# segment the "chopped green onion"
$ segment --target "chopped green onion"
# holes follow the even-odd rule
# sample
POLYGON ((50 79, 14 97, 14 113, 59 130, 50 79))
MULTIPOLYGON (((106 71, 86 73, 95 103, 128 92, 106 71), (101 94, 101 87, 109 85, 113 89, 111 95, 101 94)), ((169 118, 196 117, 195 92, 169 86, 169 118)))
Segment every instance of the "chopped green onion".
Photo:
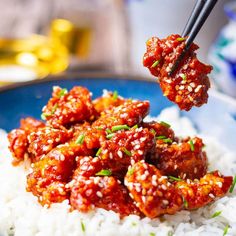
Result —
POLYGON ((134 171, 134 167, 133 167, 129 169, 127 173, 129 175, 133 175, 134 171))
POLYGON ((181 75, 180 73, 180 76, 185 82, 187 78, 187 75, 182 73, 181 75))
POLYGON ((176 40, 180 42, 185 40, 185 38, 181 37, 177 38, 176 40))
POLYGON ((58 95, 59 99, 60 98, 69 92, 68 91, 66 88, 62 88, 64 89, 61 89, 58 95))
POLYGON ((46 120, 46 117, 52 115, 50 114, 43 113, 42 112, 41 117, 42 120, 46 120))
POLYGON ((116 134, 112 133, 110 134, 109 134, 105 137, 108 139, 110 139, 116 134))
POLYGON ((189 140, 189 143, 191 151, 194 151, 195 149, 194 144, 192 140, 189 140))
POLYGON ((184 207, 187 208, 188 208, 188 203, 186 199, 185 200, 184 196, 182 196, 183 200, 184 207))
POLYGON ((97 130, 103 130, 103 128, 101 127, 96 127, 97 130))
POLYGON ((124 147, 125 148, 122 148, 123 151, 127 156, 131 156, 132 155, 131 152, 124 147))
POLYGON ((163 142, 168 143, 172 143, 173 141, 169 138, 165 138, 167 139, 162 139, 163 142))
POLYGON ((128 130, 131 128, 129 126, 125 125, 117 125, 112 127, 112 132, 122 130, 123 129, 128 130))
POLYGON ((51 113, 51 115, 55 113, 56 109, 58 108, 58 104, 56 103, 53 107, 51 113))
POLYGON ((168 236, 173 236, 174 232, 173 234, 173 231, 169 231, 168 234, 168 236))
POLYGON ((112 134, 112 132, 108 127, 106 130, 107 135, 108 134, 112 134))
POLYGON ((118 92, 116 91, 114 91, 113 94, 113 100, 117 100, 118 96, 118 92))
POLYGON ((226 225, 223 232, 223 236, 224 236, 228 233, 229 225, 226 225))
POLYGON ((80 134, 75 142, 77 144, 83 144, 85 136, 86 135, 82 134, 81 135, 80 134))
POLYGON ((96 173, 95 175, 98 176, 109 176, 113 173, 111 171, 107 169, 108 170, 103 169, 102 170, 96 173))
POLYGON ((133 129, 137 129, 138 128, 138 124, 137 124, 132 127, 130 128, 133 129))
POLYGON ((160 122, 161 125, 166 127, 169 128, 171 127, 171 125, 163 121, 160 122))
POLYGON ((148 235, 151 236, 156 236, 156 234, 152 232, 148 235))
POLYGON ((81 221, 81 228, 84 233, 85 231, 85 226, 82 220, 81 221))
POLYGON ((216 212, 213 214, 212 214, 211 218, 214 218, 218 216, 222 213, 222 211, 218 211, 216 212))
POLYGON ((166 136, 162 136, 164 135, 160 136, 155 137, 159 140, 166 139, 166 136))
POLYGON ((102 148, 99 148, 95 155, 95 156, 99 156, 101 154, 102 148))
POLYGON ((236 176, 235 176, 232 184, 230 188, 229 192, 232 193, 235 187, 236 183, 236 176))
POLYGON ((155 136, 156 135, 156 131, 152 128, 151 127, 150 132, 155 136))
POLYGON ((172 176, 168 176, 168 178, 173 180, 176 181, 183 181, 181 180, 183 179, 172 176))
POLYGON ((132 226, 136 226, 138 224, 136 222, 132 222, 132 226))
POLYGON ((157 66, 159 64, 160 60, 155 61, 152 65, 151 68, 153 68, 157 66))

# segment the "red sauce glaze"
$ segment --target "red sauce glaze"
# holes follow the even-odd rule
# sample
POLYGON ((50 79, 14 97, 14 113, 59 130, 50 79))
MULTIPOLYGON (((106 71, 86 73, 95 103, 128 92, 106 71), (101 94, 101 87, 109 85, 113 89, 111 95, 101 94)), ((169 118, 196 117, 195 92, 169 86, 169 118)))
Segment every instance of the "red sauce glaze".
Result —
POLYGON ((9 145, 9 149, 11 152, 14 158, 12 163, 15 165, 19 164, 20 162, 29 157, 28 148, 29 145, 27 137, 30 133, 34 132, 41 128, 45 127, 45 124, 41 121, 35 119, 31 117, 28 117, 24 119, 21 119, 20 124, 20 128, 12 130, 8 135, 9 145))
POLYGON ((149 69, 152 75, 158 77, 158 81, 163 92, 164 96, 178 105, 180 109, 188 111, 194 106, 200 106, 207 102, 208 98, 207 92, 210 86, 208 75, 212 71, 212 66, 206 65, 200 62, 197 58, 196 51, 199 47, 193 43, 176 70, 170 77, 169 73, 173 65, 185 47, 185 40, 179 35, 171 35, 164 39, 160 39, 156 37, 153 37, 146 42, 147 50, 143 58, 143 65, 149 69))
POLYGON ((54 113, 47 117, 46 125, 40 121, 29 118, 23 120, 21 127, 9 133, 10 149, 13 154, 13 158, 18 164, 29 155, 31 162, 31 170, 27 177, 27 190, 37 197, 40 204, 49 207, 53 203, 69 200, 72 210, 78 210, 84 212, 90 211, 97 207, 116 212, 122 217, 132 214, 153 218, 165 214, 173 214, 182 209, 195 209, 205 205, 226 194, 232 182, 232 177, 225 177, 216 172, 212 174, 207 174, 207 154, 202 150, 203 146, 202 140, 197 137, 191 139, 192 143, 190 146, 190 138, 182 139, 176 137, 174 132, 166 122, 144 122, 143 120, 149 111, 149 102, 120 98, 114 102, 112 93, 92 101, 88 90, 78 86, 69 91, 56 87, 44 111, 49 111, 55 103, 59 103, 54 113))

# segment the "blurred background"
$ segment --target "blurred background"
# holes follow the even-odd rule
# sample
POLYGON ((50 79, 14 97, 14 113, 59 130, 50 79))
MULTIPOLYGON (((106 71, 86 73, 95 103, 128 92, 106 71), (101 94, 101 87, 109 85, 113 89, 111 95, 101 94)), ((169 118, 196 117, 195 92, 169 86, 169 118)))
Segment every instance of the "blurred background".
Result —
MULTIPOLYGON (((0 0, 1 15, 0 30, 0 85, 36 79, 41 79, 48 75, 55 75, 69 72, 98 71, 112 72, 120 74, 127 74, 140 75, 154 79, 142 65, 142 57, 145 51, 145 41, 152 36, 165 37, 173 33, 181 33, 193 7, 196 1, 192 0, 79 0, 0 0)), ((202 61, 213 64, 215 70, 211 75, 219 89, 232 96, 236 96, 236 1, 219 0, 196 40, 200 47, 198 56, 202 61)))

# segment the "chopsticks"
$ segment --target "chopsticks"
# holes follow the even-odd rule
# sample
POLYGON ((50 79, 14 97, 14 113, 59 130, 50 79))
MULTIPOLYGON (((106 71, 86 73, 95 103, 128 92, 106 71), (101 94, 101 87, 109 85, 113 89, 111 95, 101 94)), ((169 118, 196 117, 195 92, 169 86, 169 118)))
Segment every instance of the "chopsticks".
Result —
POLYGON ((180 63, 184 57, 184 56, 190 47, 196 36, 205 22, 207 18, 211 12, 217 2, 217 0, 198 0, 195 5, 193 10, 182 33, 182 37, 187 37, 187 38, 185 42, 185 48, 175 62, 169 73, 170 76, 174 73, 180 63))

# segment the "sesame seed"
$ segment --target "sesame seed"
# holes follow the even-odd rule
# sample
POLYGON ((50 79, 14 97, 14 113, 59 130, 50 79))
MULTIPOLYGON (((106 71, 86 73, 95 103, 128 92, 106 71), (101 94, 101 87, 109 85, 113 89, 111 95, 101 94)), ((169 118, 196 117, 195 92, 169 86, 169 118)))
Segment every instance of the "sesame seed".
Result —
POLYGON ((103 194, 99 191, 98 192, 97 190, 96 195, 101 198, 103 197, 103 194))
POLYGON ((169 201, 164 199, 163 201, 162 199, 162 201, 164 205, 168 205, 169 203, 169 201))
POLYGON ((222 182, 217 182, 217 184, 221 189, 223 185, 222 182))
POLYGON ((161 187, 163 190, 167 190, 167 189, 166 185, 162 184, 161 187))
POLYGON ((215 197, 211 192, 209 195, 210 198, 214 199, 215 197))
POLYGON ((191 91, 193 90, 191 86, 188 86, 187 88, 189 92, 193 92, 191 91))
POLYGON ((118 150, 117 154, 121 159, 123 156, 123 155, 122 151, 118 150))
POLYGON ((143 151, 141 150, 139 150, 137 151, 139 155, 143 155, 143 151))
POLYGON ((202 85, 198 85, 195 89, 194 91, 197 93, 198 91, 199 93, 200 88, 201 90, 202 85))
POLYGON ((194 82, 191 82, 190 85, 193 89, 195 86, 196 86, 194 82))

